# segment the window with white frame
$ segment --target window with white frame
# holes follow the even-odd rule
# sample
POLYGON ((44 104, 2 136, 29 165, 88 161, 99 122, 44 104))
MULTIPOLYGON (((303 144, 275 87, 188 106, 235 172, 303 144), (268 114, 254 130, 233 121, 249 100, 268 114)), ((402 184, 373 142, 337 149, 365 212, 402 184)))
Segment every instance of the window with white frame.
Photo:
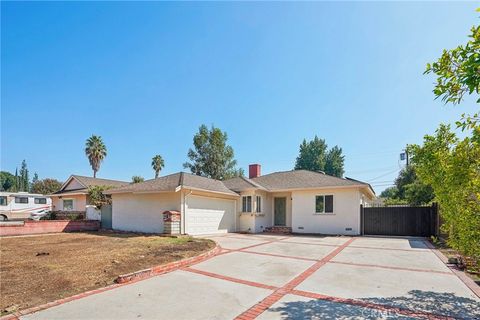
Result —
POLYGON ((27 200, 29 200, 28 197, 15 197, 15 203, 28 204, 29 201, 27 200))
POLYGON ((45 204, 47 203, 47 199, 45 198, 35 198, 34 201, 35 204, 45 204))
POLYGON ((7 197, 5 196, 0 196, 0 206, 6 206, 7 204, 7 197))
POLYGON ((261 213, 262 211, 262 197, 260 196, 256 196, 256 211, 257 213, 261 213))
POLYGON ((251 212, 252 210, 252 196, 243 196, 242 199, 242 212, 251 212))
POLYGON ((73 205, 73 201, 75 200, 71 199, 64 199, 63 202, 63 210, 66 211, 73 211, 74 206, 73 205))
POLYGON ((315 198, 315 213, 321 214, 322 213, 333 213, 333 195, 317 195, 315 198))

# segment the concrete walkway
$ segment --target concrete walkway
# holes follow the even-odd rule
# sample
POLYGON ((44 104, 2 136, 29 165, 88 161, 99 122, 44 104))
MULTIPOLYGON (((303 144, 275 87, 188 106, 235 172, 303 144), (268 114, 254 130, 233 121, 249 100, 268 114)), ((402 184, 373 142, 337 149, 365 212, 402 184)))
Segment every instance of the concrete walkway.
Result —
POLYGON ((424 318, 437 319, 452 317, 468 319, 480 318, 480 300, 426 245, 421 239, 324 237, 227 234, 209 237, 219 243, 224 250, 220 255, 193 266, 73 301, 23 317, 22 319, 238 319, 418 319, 424 318))

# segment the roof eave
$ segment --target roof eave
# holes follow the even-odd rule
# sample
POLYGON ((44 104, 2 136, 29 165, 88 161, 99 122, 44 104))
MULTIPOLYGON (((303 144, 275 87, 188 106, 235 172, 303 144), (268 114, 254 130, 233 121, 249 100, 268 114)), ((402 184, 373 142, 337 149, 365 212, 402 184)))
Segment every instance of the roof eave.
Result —
POLYGON ((85 195, 89 193, 86 191, 82 191, 84 192, 78 192, 70 193, 72 192, 57 193, 49 195, 47 196, 52 197, 61 197, 70 195, 74 196, 72 195, 85 195))
POLYGON ((328 189, 346 189, 359 188, 366 187, 366 185, 362 185, 358 184, 357 185, 339 186, 332 186, 312 187, 308 187, 294 188, 274 189, 269 189, 266 191, 271 192, 281 192, 298 191, 309 190, 328 189))
POLYGON ((226 192, 216 191, 200 188, 193 187, 187 186, 183 185, 185 186, 181 186, 178 191, 183 190, 191 190, 205 192, 210 193, 221 194, 235 197, 239 197, 239 194, 235 193, 237 192, 232 191, 232 193, 226 192))

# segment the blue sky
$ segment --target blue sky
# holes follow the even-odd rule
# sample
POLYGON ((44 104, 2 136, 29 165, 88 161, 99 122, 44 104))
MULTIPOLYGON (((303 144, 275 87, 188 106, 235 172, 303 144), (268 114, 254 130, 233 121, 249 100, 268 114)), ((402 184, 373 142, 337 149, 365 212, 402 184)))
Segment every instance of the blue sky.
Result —
POLYGON ((99 172, 99 177, 130 180, 133 174, 153 178, 150 162, 153 155, 161 153, 166 163, 162 175, 182 170, 194 134, 201 124, 214 125, 227 132, 240 167, 246 168, 250 163, 261 163, 263 173, 292 169, 302 138, 322 137, 330 146, 340 145, 346 157, 346 176, 370 181, 379 192, 396 177, 399 167, 399 154, 407 143, 420 143, 425 133, 432 133, 441 122, 453 123, 462 113, 476 110, 473 100, 469 99, 459 107, 445 106, 432 95, 434 77, 422 75, 426 63, 435 60, 444 48, 452 48, 466 41, 471 26, 479 23, 475 3, 422 2, 218 3, 103 2, 59 3, 25 3, 1 2, 1 169, 13 172, 25 158, 31 172, 38 172, 40 178, 51 177, 64 180, 72 173, 87 175, 93 174, 83 151, 85 140, 92 134, 102 135, 108 149, 108 155, 99 172))

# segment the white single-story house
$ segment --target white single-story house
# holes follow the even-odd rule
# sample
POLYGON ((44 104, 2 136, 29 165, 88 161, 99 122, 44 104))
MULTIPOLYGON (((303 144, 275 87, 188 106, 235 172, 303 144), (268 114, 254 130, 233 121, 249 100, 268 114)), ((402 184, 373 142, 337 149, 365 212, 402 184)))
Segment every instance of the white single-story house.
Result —
POLYGON ((152 233, 162 233, 164 229, 162 212, 171 210, 180 212, 181 218, 180 233, 195 235, 242 231, 255 233, 277 229, 299 233, 359 235, 361 229, 360 212, 360 205, 371 201, 376 195, 369 184, 348 178, 339 178, 320 172, 297 170, 260 175, 260 165, 254 164, 249 166, 249 178, 241 177, 221 181, 181 172, 135 184, 128 185, 104 192, 112 196, 112 229, 152 233))
POLYGON ((92 186, 104 186, 116 188, 129 184, 129 182, 114 180, 88 177, 77 175, 71 175, 63 184, 60 189, 60 190, 50 195, 52 202, 52 211, 86 212, 86 206, 90 204, 88 197, 88 188, 92 186))

